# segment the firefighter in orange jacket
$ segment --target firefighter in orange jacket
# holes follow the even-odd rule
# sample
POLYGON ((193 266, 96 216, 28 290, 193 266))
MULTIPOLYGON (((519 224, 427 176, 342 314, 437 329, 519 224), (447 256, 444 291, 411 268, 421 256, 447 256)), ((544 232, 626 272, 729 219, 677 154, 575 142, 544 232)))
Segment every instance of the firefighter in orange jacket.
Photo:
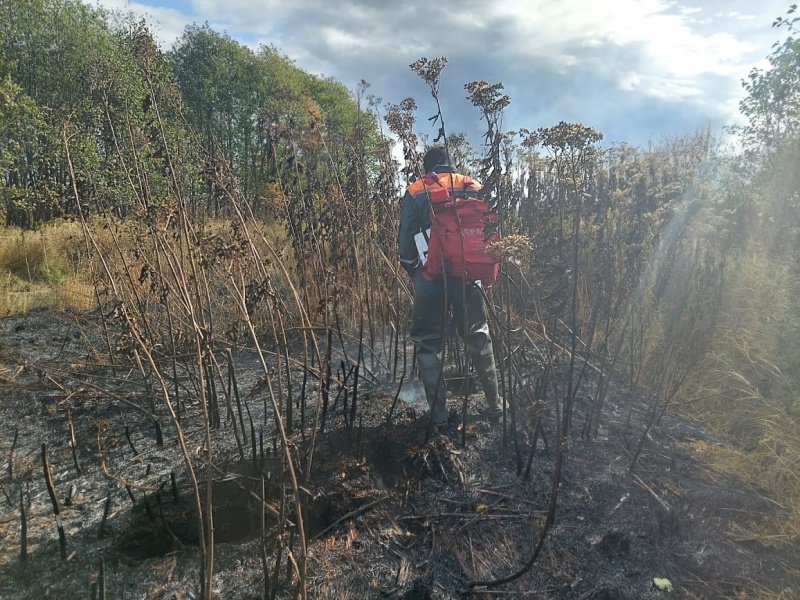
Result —
MULTIPOLYGON (((455 321, 466 344, 487 402, 486 414, 492 426, 499 423, 503 401, 499 394, 492 342, 489 331, 480 283, 474 281, 462 282, 440 277, 432 281, 422 276, 423 266, 415 236, 430 229, 431 221, 428 191, 422 180, 417 180, 406 189, 401 210, 398 244, 401 265, 414 280, 414 301, 410 336, 415 345, 418 367, 435 426, 446 429, 448 422, 441 358, 448 309, 452 308, 455 321), (467 334, 463 332, 465 322, 464 313, 465 307, 467 334)), ((437 147, 425 153, 423 164, 426 174, 435 175, 442 185, 452 190, 461 191, 467 185, 479 189, 480 185, 464 175, 455 172, 451 165, 446 149, 437 147)))

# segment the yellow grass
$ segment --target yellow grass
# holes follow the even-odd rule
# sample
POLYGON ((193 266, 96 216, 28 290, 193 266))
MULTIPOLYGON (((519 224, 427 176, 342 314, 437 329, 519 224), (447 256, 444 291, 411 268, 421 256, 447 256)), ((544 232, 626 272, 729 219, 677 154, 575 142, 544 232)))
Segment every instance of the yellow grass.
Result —
POLYGON ((729 293, 717 339, 694 380, 687 382, 684 409, 707 426, 734 441, 732 446, 704 445, 692 448, 717 471, 734 475, 754 489, 763 491, 779 510, 779 517, 749 524, 747 530, 736 531, 736 536, 746 536, 777 545, 795 542, 800 538, 800 408, 798 360, 800 356, 800 303, 796 291, 800 285, 797 274, 789 268, 777 264, 768 257, 756 255, 741 262, 731 271, 729 293))
POLYGON ((83 237, 79 223, 57 222, 35 231, 26 231, 7 227, 0 229, 0 316, 23 313, 38 307, 87 309, 93 305, 93 292, 87 255, 83 247, 83 237))

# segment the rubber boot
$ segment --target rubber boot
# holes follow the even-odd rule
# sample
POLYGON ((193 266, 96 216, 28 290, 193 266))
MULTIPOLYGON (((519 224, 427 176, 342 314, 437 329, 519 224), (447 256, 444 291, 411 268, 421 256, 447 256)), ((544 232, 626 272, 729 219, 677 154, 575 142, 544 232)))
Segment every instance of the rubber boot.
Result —
POLYGON ((503 411, 503 401, 498 391, 498 386, 497 373, 493 354, 488 354, 477 358, 473 360, 477 376, 484 392, 487 405, 486 413, 490 421, 494 424, 498 423, 503 411))
POLYGON ((441 375, 437 359, 432 360, 418 357, 418 361, 420 369, 420 374, 426 394, 426 398, 431 409, 433 424, 439 427, 445 427, 448 423, 448 416, 446 408, 446 398, 444 381, 441 375))

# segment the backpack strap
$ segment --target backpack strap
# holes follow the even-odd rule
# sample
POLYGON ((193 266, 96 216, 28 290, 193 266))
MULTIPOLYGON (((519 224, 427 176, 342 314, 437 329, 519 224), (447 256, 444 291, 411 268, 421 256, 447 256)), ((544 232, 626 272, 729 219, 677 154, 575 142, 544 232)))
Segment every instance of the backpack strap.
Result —
POLYGON ((436 204, 442 204, 450 200, 451 200, 449 189, 443 185, 441 183, 436 173, 431 173, 424 176, 422 180, 431 205, 436 204))

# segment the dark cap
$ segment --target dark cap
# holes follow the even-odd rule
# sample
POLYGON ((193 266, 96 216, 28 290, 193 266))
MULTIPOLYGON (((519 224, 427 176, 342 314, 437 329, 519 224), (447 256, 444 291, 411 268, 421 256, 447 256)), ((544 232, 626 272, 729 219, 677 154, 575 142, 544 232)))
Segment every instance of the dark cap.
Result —
POLYGON ((423 160, 423 166, 426 173, 431 173, 438 167, 443 166, 450 167, 450 161, 446 149, 442 147, 434 147, 425 153, 423 160))

